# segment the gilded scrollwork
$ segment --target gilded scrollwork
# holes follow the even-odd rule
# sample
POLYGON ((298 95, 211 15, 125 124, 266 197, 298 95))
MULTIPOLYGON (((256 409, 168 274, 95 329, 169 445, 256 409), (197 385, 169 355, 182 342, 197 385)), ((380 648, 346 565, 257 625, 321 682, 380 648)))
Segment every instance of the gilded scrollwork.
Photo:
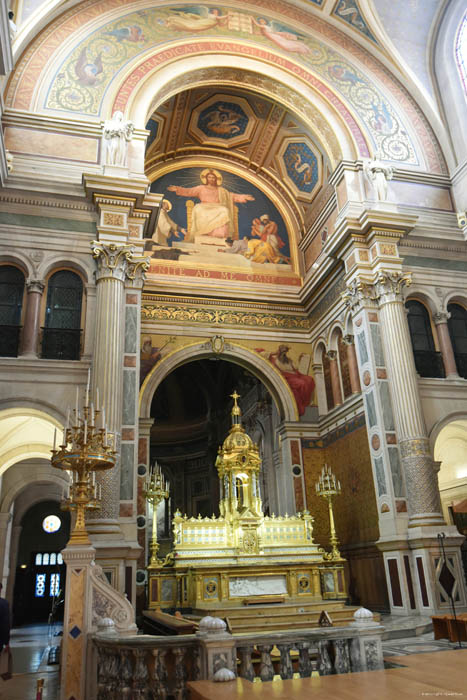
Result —
POLYGON ((105 243, 98 241, 92 241, 92 257, 97 260, 98 268, 96 278, 98 282, 101 279, 110 277, 119 280, 123 282, 128 281, 134 286, 142 286, 144 279, 144 273, 149 267, 149 258, 134 255, 134 246, 127 244, 119 245, 112 243, 105 243))

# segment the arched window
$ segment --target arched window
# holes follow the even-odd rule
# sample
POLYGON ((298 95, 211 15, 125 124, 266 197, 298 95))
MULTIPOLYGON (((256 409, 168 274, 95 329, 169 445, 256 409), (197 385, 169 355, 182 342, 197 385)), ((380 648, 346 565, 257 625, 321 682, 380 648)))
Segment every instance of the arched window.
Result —
POLYGON ((414 355, 415 363, 418 374, 422 377, 444 377, 445 375, 441 353, 436 352, 431 327, 429 314, 425 306, 421 303, 415 300, 408 300, 405 305, 408 311, 408 323, 414 355))
POLYGON ((453 303, 448 305, 447 309, 450 314, 448 322, 448 326, 459 376, 467 379, 467 310, 458 304, 453 303))
POLYGON ((463 18, 456 38, 455 51, 456 61, 465 94, 467 95, 467 12, 463 18))
POLYGON ((48 287, 45 320, 45 325, 43 329, 42 358, 53 359, 80 360, 81 316, 83 285, 79 276, 75 273, 68 270, 63 270, 53 274, 49 281, 48 287))
POLYGON ((16 267, 8 265, 4 265, 0 267, 0 356, 7 357, 16 357, 18 353, 21 317, 25 280, 24 275, 21 270, 16 267))

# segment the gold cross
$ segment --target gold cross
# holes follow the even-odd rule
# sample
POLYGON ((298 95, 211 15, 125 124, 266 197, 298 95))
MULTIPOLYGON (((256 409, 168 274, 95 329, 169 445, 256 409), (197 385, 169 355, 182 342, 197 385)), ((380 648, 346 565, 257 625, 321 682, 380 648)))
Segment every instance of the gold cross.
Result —
POLYGON ((240 397, 240 395, 234 390, 233 394, 229 396, 234 399, 235 403, 235 407, 237 404, 237 399, 241 398, 240 397))

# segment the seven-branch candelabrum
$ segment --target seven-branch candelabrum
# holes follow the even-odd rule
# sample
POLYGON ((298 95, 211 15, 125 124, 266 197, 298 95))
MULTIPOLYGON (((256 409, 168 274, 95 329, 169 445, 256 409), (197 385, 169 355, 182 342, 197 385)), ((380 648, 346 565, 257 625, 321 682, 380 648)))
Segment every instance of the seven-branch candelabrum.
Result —
POLYGON ((158 567, 162 566, 162 561, 157 558, 159 546, 157 539, 157 506, 165 499, 169 497, 170 484, 165 479, 157 462, 151 468, 149 477, 146 481, 145 487, 143 492, 147 501, 153 505, 153 510, 152 537, 150 547, 151 554, 150 563, 150 567, 158 567))
POLYGON ((70 544, 91 544, 86 530, 85 519, 85 510, 97 510, 101 505, 101 486, 96 483, 96 472, 111 469, 116 463, 117 454, 114 449, 115 443, 115 436, 107 431, 104 408, 99 409, 99 399, 97 391, 96 409, 89 401, 89 375, 84 404, 81 410, 79 404, 79 388, 76 393, 76 404, 73 410, 68 409, 67 421, 63 435, 62 444, 56 447, 56 432, 55 430, 51 462, 52 466, 68 472, 70 479, 67 495, 62 502, 62 509, 76 511, 76 522, 70 538, 70 544))
POLYGON ((330 559, 341 559, 341 556, 337 546, 338 544, 334 522, 332 502, 333 497, 341 494, 341 485, 339 480, 337 480, 330 467, 325 464, 319 477, 318 481, 315 486, 317 494, 325 498, 328 502, 330 526, 330 539, 331 551, 328 555, 330 559))

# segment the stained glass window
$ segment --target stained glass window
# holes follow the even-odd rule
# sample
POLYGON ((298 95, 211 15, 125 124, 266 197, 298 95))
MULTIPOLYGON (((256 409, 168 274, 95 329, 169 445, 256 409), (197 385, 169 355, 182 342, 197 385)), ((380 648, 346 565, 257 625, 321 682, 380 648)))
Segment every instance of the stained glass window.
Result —
POLYGON ((56 532, 60 529, 61 525, 61 520, 58 516, 54 515, 50 515, 43 519, 42 527, 46 533, 52 533, 56 532))
POLYGON ((40 573, 42 574, 36 574, 35 595, 37 597, 44 597, 45 592, 46 574, 40 573))
POLYGON ((41 553, 37 553, 35 559, 35 565, 38 566, 42 565, 42 555, 41 553))
POLYGON ((62 565, 63 563, 63 558, 61 553, 58 553, 57 558, 57 563, 58 565, 62 565))
POLYGON ((50 565, 56 565, 56 553, 51 553, 50 556, 50 561, 49 559, 50 565))
POLYGON ((57 596, 59 592, 60 580, 60 574, 58 573, 52 573, 50 579, 50 590, 49 595, 53 597, 57 596))
POLYGON ((466 13, 461 23, 457 36, 455 48, 456 61, 465 93, 467 96, 467 13, 466 13))
POLYGON ((44 566, 49 565, 49 553, 44 553, 43 558, 43 564, 44 566))

